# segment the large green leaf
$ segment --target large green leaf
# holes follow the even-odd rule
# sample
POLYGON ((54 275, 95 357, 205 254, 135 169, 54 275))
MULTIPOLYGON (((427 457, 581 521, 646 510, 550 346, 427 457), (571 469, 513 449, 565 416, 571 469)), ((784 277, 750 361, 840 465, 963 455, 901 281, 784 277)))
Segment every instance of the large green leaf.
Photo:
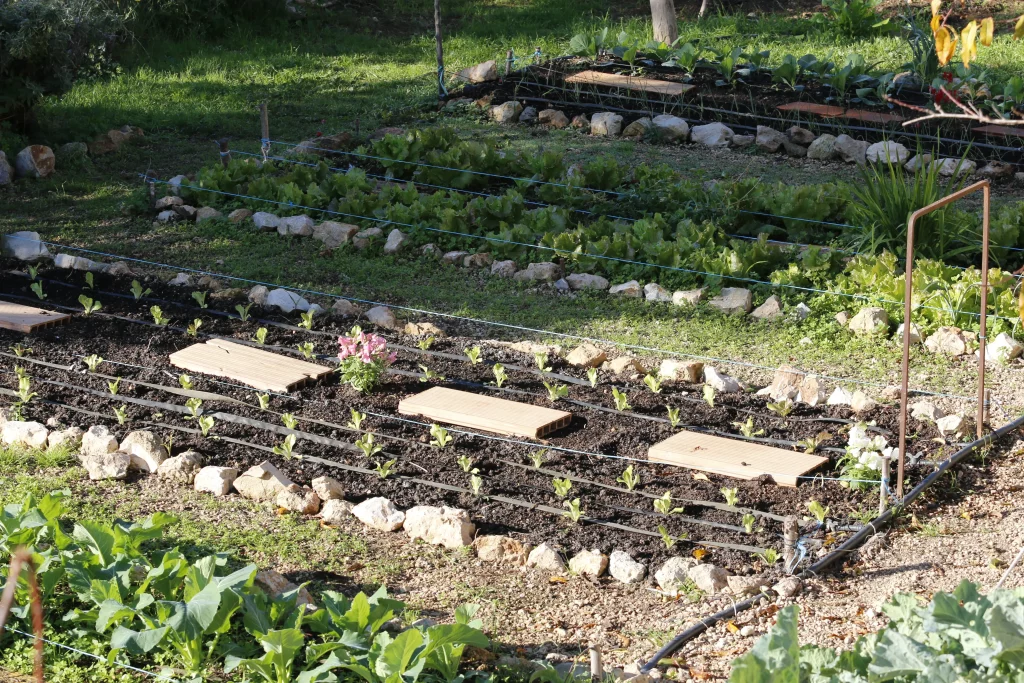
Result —
POLYGON ((109 599, 104 601, 99 608, 95 624, 96 631, 100 633, 105 632, 110 625, 123 619, 129 619, 134 617, 135 611, 130 607, 124 605, 118 601, 109 599))
POLYGON ((170 630, 169 625, 139 632, 120 626, 115 629, 111 637, 111 649, 116 650, 125 649, 131 655, 141 655, 149 652, 159 644, 170 630))
POLYGON ((414 661, 422 650, 424 645, 424 635, 417 629, 407 629, 394 638, 381 653, 374 664, 374 671, 379 677, 386 679, 395 674, 401 676, 407 673, 411 667, 416 669, 416 674, 423 667, 424 662, 421 658, 416 664, 414 661))
POLYGON ((1010 591, 997 591, 993 596, 995 604, 987 615, 989 635, 997 650, 996 658, 1001 661, 1024 670, 1024 601, 1016 597, 1010 591))
POLYGON ((115 537, 112 530, 101 524, 88 521, 81 521, 74 526, 73 537, 94 553, 102 566, 107 566, 114 562, 115 537))
POLYGON ((189 640, 198 640, 216 618, 221 599, 221 590, 215 583, 211 583, 186 602, 176 602, 170 603, 165 601, 161 603, 171 609, 170 615, 166 622, 169 627, 189 640))

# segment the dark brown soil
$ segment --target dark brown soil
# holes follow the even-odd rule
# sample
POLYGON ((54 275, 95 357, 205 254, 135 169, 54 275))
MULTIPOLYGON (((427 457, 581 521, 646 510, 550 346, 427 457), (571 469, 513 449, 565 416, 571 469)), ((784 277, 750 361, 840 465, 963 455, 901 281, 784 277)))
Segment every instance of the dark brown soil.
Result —
MULTIPOLYGON (((575 525, 565 518, 489 500, 488 493, 561 508, 549 476, 501 462, 529 463, 529 454, 543 444, 522 445, 460 433, 451 447, 441 450, 429 446, 428 428, 397 418, 397 402, 430 386, 415 375, 423 363, 450 385, 468 391, 488 391, 493 362, 530 367, 534 359, 510 350, 485 346, 482 364, 421 354, 413 347, 401 352, 393 374, 372 395, 362 395, 332 378, 285 396, 273 396, 268 413, 257 408, 256 391, 195 375, 193 388, 245 401, 247 405, 209 401, 203 409, 280 425, 278 413, 291 412, 301 419, 296 429, 340 442, 332 446, 299 439, 296 453, 364 468, 395 457, 397 475, 383 479, 297 458, 289 459, 219 438, 226 437, 270 448, 282 442, 283 434, 220 419, 209 437, 175 431, 173 452, 193 448, 204 455, 208 463, 245 469, 269 458, 297 483, 308 484, 315 477, 327 474, 343 482, 352 501, 383 495, 403 509, 419 504, 459 506, 469 510, 483 533, 511 533, 532 543, 555 540, 570 553, 586 548, 629 550, 636 558, 655 561, 668 555, 661 539, 588 523, 575 525), (351 407, 370 414, 363 428, 374 431, 386 451, 369 460, 351 446, 359 434, 346 428, 351 407), (480 498, 410 482, 410 476, 468 489, 470 476, 455 463, 458 456, 470 456, 484 481, 480 498)), ((615 412, 610 385, 604 380, 597 388, 570 383, 569 402, 560 404, 575 414, 571 425, 548 438, 549 445, 584 453, 550 450, 544 467, 614 486, 630 458, 642 481, 637 491, 657 496, 670 489, 674 498, 723 503, 720 487, 738 486, 740 506, 776 515, 804 514, 809 500, 818 500, 838 517, 876 505, 877 489, 854 491, 827 477, 840 476, 835 463, 851 418, 846 408, 798 408, 784 420, 766 411, 763 399, 748 394, 718 395, 713 408, 700 399, 699 387, 667 386, 657 395, 638 382, 616 382, 629 395, 632 411, 615 412), (649 447, 675 431, 663 419, 666 404, 679 408, 682 425, 739 436, 734 424, 751 417, 764 438, 793 442, 828 430, 831 463, 796 488, 777 487, 769 478, 746 482, 643 462, 649 447)), ((285 350, 309 340, 323 356, 336 354, 336 334, 347 331, 348 322, 319 317, 312 331, 285 329, 272 323, 295 325, 299 315, 270 314, 263 322, 213 315, 245 300, 211 300, 211 309, 199 310, 188 289, 147 281, 153 300, 136 301, 128 292, 130 280, 97 275, 93 297, 103 303, 102 313, 75 316, 69 324, 45 329, 29 337, 0 330, 0 340, 6 348, 19 344, 33 348, 29 359, 76 367, 70 371, 22 362, 40 398, 99 413, 114 427, 113 408, 125 404, 129 420, 120 432, 141 428, 144 420, 195 430, 195 423, 176 411, 126 403, 123 396, 183 406, 185 398, 135 384, 135 380, 176 388, 179 371, 168 364, 167 355, 196 342, 182 330, 195 317, 204 321, 199 332, 250 340, 261 325, 268 329, 266 344, 285 350), (97 372, 123 377, 118 396, 108 394, 107 379, 87 373, 80 358, 94 354, 106 359, 97 372), (172 321, 169 327, 153 327, 149 307, 157 302, 172 321), (96 394, 45 383, 44 379, 92 389, 96 394)), ((760 516, 754 534, 743 533, 739 513, 698 505, 686 505, 680 514, 668 518, 654 513, 650 497, 574 482, 569 498, 578 498, 587 517, 657 533, 659 525, 692 541, 779 548, 780 523, 760 516)), ((84 279, 81 273, 42 269, 48 305, 77 306, 84 279)), ((504 398, 551 406, 538 375, 510 369, 504 398)), ((28 417, 42 421, 51 416, 85 427, 102 420, 34 401, 25 409, 28 417)), ((0 278, 0 292, 33 299, 27 278, 6 272, 0 278)), ((430 351, 459 354, 478 340, 451 336, 436 342, 430 351)), ((750 567, 744 550, 713 548, 718 564, 750 567)), ((936 456, 945 451, 928 432, 913 441, 911 451, 936 456)), ((896 428, 896 410, 884 406, 869 416, 882 431, 896 428)), ((0 356, 6 386, 16 386, 13 373, 16 357, 0 356)), ((583 373, 552 358, 555 372, 582 378, 583 373)), ((402 344, 393 333, 379 330, 393 343, 402 344)), ((923 474, 911 467, 911 481, 923 474)))

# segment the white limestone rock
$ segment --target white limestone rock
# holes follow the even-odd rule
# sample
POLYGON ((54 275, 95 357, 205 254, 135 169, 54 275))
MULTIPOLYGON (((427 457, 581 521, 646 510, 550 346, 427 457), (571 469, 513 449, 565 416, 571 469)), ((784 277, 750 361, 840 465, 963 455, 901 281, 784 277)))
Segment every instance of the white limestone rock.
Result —
POLYGON ((569 560, 569 570, 578 575, 593 578, 598 578, 603 575, 608 566, 609 558, 601 553, 600 550, 582 550, 569 560))
POLYGON ((638 583, 643 580, 647 572, 646 566, 642 563, 635 560, 626 552, 617 550, 612 552, 608 558, 608 570, 612 577, 623 583, 628 584, 638 583))
POLYGON ((210 493, 217 497, 227 495, 238 475, 237 469, 229 467, 207 466, 199 470, 194 479, 193 486, 196 491, 210 493))
POLYGON ((453 549, 471 545, 476 527, 470 519, 468 512, 462 509, 446 507, 417 506, 408 510, 405 516, 404 529, 411 539, 421 539, 428 543, 453 549))
POLYGON ((309 302, 301 296, 296 293, 289 290, 277 288, 269 291, 263 304, 264 307, 271 308, 277 308, 286 313, 297 311, 305 312, 309 310, 310 306, 309 302))
POLYGON ((391 532, 401 529, 406 519, 406 514, 396 509, 391 501, 383 497, 369 498, 351 509, 352 514, 365 525, 378 530, 391 532))

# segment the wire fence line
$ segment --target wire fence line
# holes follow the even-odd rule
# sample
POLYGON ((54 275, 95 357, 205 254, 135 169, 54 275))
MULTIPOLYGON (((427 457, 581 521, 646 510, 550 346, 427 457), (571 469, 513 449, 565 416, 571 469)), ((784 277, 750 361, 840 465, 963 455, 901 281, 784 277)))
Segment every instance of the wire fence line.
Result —
MULTIPOLYGON (((541 329, 401 305, 264 281, 143 259, 67 245, 51 241, 11 235, 7 235, 4 239, 14 239, 56 248, 69 250, 119 261, 131 262, 162 269, 208 276, 225 280, 282 289, 300 294, 306 294, 344 300, 365 305, 386 307, 392 309, 463 322, 551 337, 598 344, 648 353, 772 372, 784 370, 800 375, 816 377, 840 383, 847 383, 884 389, 888 384, 855 378, 839 377, 812 372, 735 360, 706 355, 694 354, 600 338, 541 329)), ((911 392, 919 395, 940 397, 977 402, 977 397, 911 388, 911 392)))

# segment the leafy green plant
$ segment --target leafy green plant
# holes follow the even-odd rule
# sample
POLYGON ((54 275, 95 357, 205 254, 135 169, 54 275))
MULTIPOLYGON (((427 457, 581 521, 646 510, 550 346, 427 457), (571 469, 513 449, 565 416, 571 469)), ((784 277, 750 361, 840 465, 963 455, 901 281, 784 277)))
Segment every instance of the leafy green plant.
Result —
POLYGON ((137 280, 133 280, 131 284, 130 290, 134 297, 137 301, 146 296, 152 293, 152 290, 148 288, 144 289, 141 283, 137 280))
POLYGON ((235 308, 241 321, 246 322, 250 319, 250 310, 253 305, 254 304, 250 303, 245 305, 239 304, 236 305, 235 308))
POLYGON ((507 375, 504 367, 501 363, 497 363, 491 368, 495 378, 495 384, 500 389, 507 380, 507 375))
POLYGON ((889 28, 890 20, 879 16, 875 9, 880 4, 881 0, 823 0, 822 5, 827 8, 828 17, 823 19, 822 24, 831 28, 840 35, 850 39, 867 37, 889 28))
POLYGON ((37 396, 37 393, 31 391, 31 379, 26 375, 22 375, 18 377, 18 388, 17 393, 20 403, 24 405, 30 402, 33 398, 37 396))
POLYGON ((741 523, 744 529, 745 533, 752 534, 754 530, 754 527, 756 520, 753 514, 748 513, 743 516, 741 523))
POLYGON ((208 308, 207 301, 207 291, 193 291, 190 296, 194 299, 201 309, 205 309, 208 308))
POLYGON ((705 401, 710 407, 714 407, 715 398, 716 394, 715 389, 711 385, 705 384, 702 389, 702 396, 705 401))
POLYGON ((169 324, 170 320, 169 318, 164 316, 162 309, 158 306, 153 305, 150 309, 150 312, 155 324, 158 326, 165 326, 169 324))
POLYGON ((564 514, 574 523, 579 523, 583 516, 584 512, 581 507, 580 498, 576 498, 570 501, 563 501, 563 507, 568 508, 564 514))
POLYGON ((203 402, 202 400, 196 397, 191 397, 186 400, 185 405, 189 414, 184 418, 187 420, 195 420, 202 414, 201 409, 203 402))
POLYGON ((87 368, 89 372, 94 373, 97 369, 104 359, 96 354, 91 354, 82 359, 87 368))
POLYGON ((605 27, 599 31, 592 33, 582 33, 574 35, 570 40, 569 49, 572 54, 582 56, 590 56, 595 58, 599 57, 608 43, 609 35, 609 28, 605 27))
POLYGON ((393 474, 397 459, 392 459, 385 462, 375 464, 374 469, 380 479, 387 479, 393 474))
POLYGON ((436 380, 442 381, 446 378, 439 373, 430 370, 429 367, 423 364, 418 364, 423 376, 419 378, 419 381, 424 383, 436 380))
POLYGON ((772 566, 777 563, 781 556, 775 548, 767 548, 762 552, 755 555, 757 557, 761 559, 766 565, 772 566))
POLYGON ((269 394, 263 393, 257 395, 257 399, 260 410, 265 411, 269 408, 270 400, 269 394))
POLYGON ((425 351, 429 350, 433 345, 436 339, 432 336, 428 336, 424 338, 417 341, 417 346, 420 350, 425 351))
POLYGON ((567 478, 560 479, 556 477, 552 481, 555 494, 558 498, 563 499, 567 496, 572 487, 572 482, 567 478))
POLYGON ((119 425, 124 425, 127 420, 127 413, 126 406, 123 405, 118 407, 113 408, 113 412, 116 419, 119 425))
POLYGON ((22 358, 31 355, 33 349, 30 347, 26 347, 19 343, 18 343, 11 346, 10 349, 18 358, 22 358))
POLYGON ((430 445, 442 450, 452 443, 453 438, 445 428, 435 423, 431 425, 429 433, 431 437, 430 445))
POLYGON ((657 378, 649 374, 644 377, 643 381, 645 385, 649 388, 652 393, 656 394, 660 394, 662 390, 662 383, 657 378))
POLYGON ((675 545, 677 543, 678 539, 670 534, 664 525, 658 525, 658 531, 667 550, 671 550, 675 545))
POLYGON ((552 368, 549 364, 548 352, 536 352, 534 355, 536 365, 540 372, 551 372, 552 368))
POLYGON ((202 320, 197 318, 196 318, 187 326, 186 331, 186 336, 197 337, 198 331, 202 324, 202 320))
POLYGON ((355 441, 355 445, 361 450, 364 456, 368 458, 383 450, 383 447, 375 442, 374 434, 368 432, 363 434, 355 441))
POLYGON ((456 460, 456 462, 462 470, 466 473, 470 473, 473 468, 473 459, 468 456, 464 455, 460 455, 456 460))
POLYGON ((730 488, 725 488, 719 489, 729 507, 736 507, 738 500, 738 489, 734 487, 730 488))
POLYGON ((612 387, 612 392, 614 401, 617 410, 622 411, 628 411, 632 408, 628 401, 628 395, 624 392, 620 392, 616 387, 612 387))
POLYGON ((189 374, 180 374, 178 378, 179 384, 183 389, 190 390, 193 388, 193 381, 189 374))
POLYGON ((118 395, 122 379, 121 377, 117 377, 113 382, 108 381, 107 384, 109 393, 112 395, 118 395))
POLYGON ((361 426, 366 419, 367 415, 354 408, 350 408, 350 412, 351 418, 347 425, 349 427, 355 430, 361 430, 361 426))
POLYGON ((297 350, 299 350, 303 357, 308 360, 313 358, 315 354, 315 350, 313 342, 304 342, 297 345, 297 350))
POLYGON ((616 480, 618 482, 623 484, 629 491, 633 491, 636 487, 640 483, 641 479, 639 475, 634 473, 634 468, 631 463, 616 480))
POLYGON ((38 276, 39 265, 28 265, 26 268, 31 281, 35 281, 38 276))
POLYGON ((478 345, 473 347, 469 347, 464 350, 466 355, 469 359, 471 364, 474 365, 478 364, 483 361, 481 361, 481 349, 478 345))
POLYGON ((598 378, 599 372, 596 367, 589 367, 586 372, 587 378, 592 388, 596 387, 598 383, 598 378))
POLYGON ((767 404, 765 408, 784 419, 790 415, 794 409, 795 405, 790 399, 786 398, 777 402, 767 404))
POLYGON ((297 436, 294 434, 287 434, 281 444, 280 444, 273 447, 273 453, 283 457, 288 460, 292 459, 294 454, 294 450, 297 440, 297 436))
POLYGON ((292 430, 296 428, 298 421, 293 414, 289 413, 282 413, 280 417, 283 425, 288 429, 292 430))
POLYGON ((669 406, 666 406, 667 413, 669 422, 672 428, 677 428, 680 423, 680 408, 673 408, 669 406))
POLYGON ((549 401, 556 402, 561 399, 567 398, 569 394, 569 386, 562 384, 552 384, 545 380, 543 383, 548 392, 549 401))
POLYGON ((830 511, 828 507, 823 507, 817 500, 810 500, 806 505, 813 518, 820 524, 824 524, 825 521, 830 511))
POLYGON ((831 439, 831 434, 822 430, 817 435, 798 441, 799 445, 803 447, 806 454, 813 454, 819 449, 821 445, 831 439))
POLYGON ((83 294, 78 297, 79 303, 83 306, 83 314, 87 316, 103 308, 100 302, 91 298, 84 294, 83 294))
POLYGON ((204 415, 197 419, 197 424, 200 428, 203 437, 207 437, 215 425, 215 420, 212 416, 204 415))
POLYGON ((298 324, 298 326, 307 330, 311 330, 312 329, 315 313, 315 311, 307 311, 303 312, 300 312, 300 321, 298 324))
POLYGON ((751 438, 757 437, 764 434, 764 430, 757 430, 754 425, 752 417, 750 417, 744 422, 733 422, 732 425, 737 428, 744 437, 751 438))
POLYGON ((529 456, 534 467, 534 468, 539 469, 543 466, 547 455, 547 449, 538 449, 538 450, 531 452, 529 456))
POLYGON ((683 508, 679 507, 673 507, 671 491, 666 491, 663 495, 653 501, 653 506, 656 512, 663 515, 672 515, 683 511, 683 508))
POLYGON ((252 338, 252 340, 261 346, 265 344, 268 332, 267 328, 263 327, 259 327, 252 338))
POLYGON ((48 297, 43 291, 43 287, 41 281, 34 281, 30 286, 31 291, 36 295, 38 299, 44 300, 48 297))

